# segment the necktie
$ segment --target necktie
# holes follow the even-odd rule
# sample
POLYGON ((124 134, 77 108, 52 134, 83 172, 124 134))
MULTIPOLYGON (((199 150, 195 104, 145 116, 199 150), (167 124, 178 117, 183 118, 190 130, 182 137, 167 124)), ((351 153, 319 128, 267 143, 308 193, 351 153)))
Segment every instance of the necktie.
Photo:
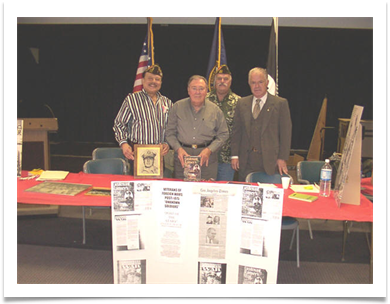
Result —
POLYGON ((256 101, 253 111, 253 117, 255 120, 258 116, 260 112, 260 99, 256 99, 256 101))

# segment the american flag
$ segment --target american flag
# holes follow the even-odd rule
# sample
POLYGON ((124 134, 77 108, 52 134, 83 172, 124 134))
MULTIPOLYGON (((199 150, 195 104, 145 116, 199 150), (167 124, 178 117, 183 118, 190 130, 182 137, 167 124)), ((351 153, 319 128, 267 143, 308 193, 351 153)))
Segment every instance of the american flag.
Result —
POLYGON ((133 89, 133 93, 137 92, 142 90, 143 86, 142 85, 142 75, 145 70, 150 66, 154 64, 154 55, 153 38, 152 23, 153 19, 150 17, 148 17, 147 20, 148 31, 144 41, 140 56, 134 84, 133 89))
POLYGON ((137 92, 142 90, 143 86, 142 85, 142 75, 145 70, 151 65, 151 57, 149 56, 148 47, 148 36, 146 36, 139 59, 138 67, 137 69, 136 76, 133 89, 133 93, 137 92))

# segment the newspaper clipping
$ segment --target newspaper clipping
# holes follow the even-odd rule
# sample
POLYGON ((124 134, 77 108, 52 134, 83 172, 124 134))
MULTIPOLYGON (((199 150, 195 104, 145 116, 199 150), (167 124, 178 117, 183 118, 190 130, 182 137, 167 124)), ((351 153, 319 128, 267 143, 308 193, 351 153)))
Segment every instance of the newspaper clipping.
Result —
POLYGON ((200 189, 201 193, 200 200, 199 229, 199 258, 225 259, 226 243, 227 216, 228 196, 226 195, 221 195, 216 191, 214 192, 209 190, 217 190, 215 189, 200 189))
POLYGON ((267 225, 269 220, 276 220, 280 219, 281 203, 281 198, 284 196, 280 193, 281 189, 269 188, 263 188, 255 186, 245 186, 243 189, 241 227, 241 240, 240 253, 255 255, 266 257, 268 256, 267 244, 266 239, 268 234, 266 233, 267 225))
POLYGON ((118 268, 118 284, 146 284, 146 260, 118 260, 117 266, 118 268))
POLYGON ((140 214, 129 214, 125 215, 116 215, 115 218, 116 240, 116 247, 118 251, 129 250, 135 250, 144 249, 144 245, 141 241, 141 237, 139 225, 140 214))
POLYGON ((217 263, 213 263, 199 262, 198 265, 198 284, 226 284, 226 264, 217 263))
POLYGON ((244 266, 240 265, 239 268, 238 280, 238 284, 266 284, 267 282, 267 271, 264 269, 252 267, 244 266))
POLYGON ((167 261, 174 262, 180 262, 182 251, 185 244, 185 240, 183 228, 184 224, 182 220, 186 217, 183 214, 183 202, 183 193, 182 188, 174 187, 163 187, 161 195, 163 199, 163 212, 160 218, 160 224, 161 229, 159 230, 160 234, 159 238, 160 250, 160 256, 167 261))
POLYGON ((138 182, 136 183, 135 184, 135 210, 140 212, 152 210, 152 183, 150 182, 138 182))
POLYGON ((132 182, 124 181, 122 182, 112 182, 112 197, 113 207, 115 212, 122 211, 134 211, 134 183, 132 182))

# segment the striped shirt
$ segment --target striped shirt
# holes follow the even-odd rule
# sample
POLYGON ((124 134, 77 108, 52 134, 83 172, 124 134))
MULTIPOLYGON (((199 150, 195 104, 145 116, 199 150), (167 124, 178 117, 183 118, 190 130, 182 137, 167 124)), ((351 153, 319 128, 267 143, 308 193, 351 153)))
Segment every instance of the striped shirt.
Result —
POLYGON ((172 101, 158 92, 157 95, 157 101, 155 105, 152 100, 148 95, 144 89, 141 91, 128 94, 123 103, 114 121, 113 129, 115 133, 115 138, 120 145, 124 143, 129 139, 131 142, 141 144, 159 144, 165 142, 165 129, 167 122, 169 110, 172 108, 172 101))

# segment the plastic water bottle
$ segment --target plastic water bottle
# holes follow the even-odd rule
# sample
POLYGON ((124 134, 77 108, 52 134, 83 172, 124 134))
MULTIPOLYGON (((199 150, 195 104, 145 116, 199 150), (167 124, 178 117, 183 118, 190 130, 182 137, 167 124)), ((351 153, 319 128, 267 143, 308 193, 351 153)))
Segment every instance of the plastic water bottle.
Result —
POLYGON ((325 163, 321 169, 320 180, 320 186, 319 195, 325 197, 329 197, 330 195, 331 188, 332 172, 332 168, 329 162, 329 159, 327 159, 326 158, 325 163))

